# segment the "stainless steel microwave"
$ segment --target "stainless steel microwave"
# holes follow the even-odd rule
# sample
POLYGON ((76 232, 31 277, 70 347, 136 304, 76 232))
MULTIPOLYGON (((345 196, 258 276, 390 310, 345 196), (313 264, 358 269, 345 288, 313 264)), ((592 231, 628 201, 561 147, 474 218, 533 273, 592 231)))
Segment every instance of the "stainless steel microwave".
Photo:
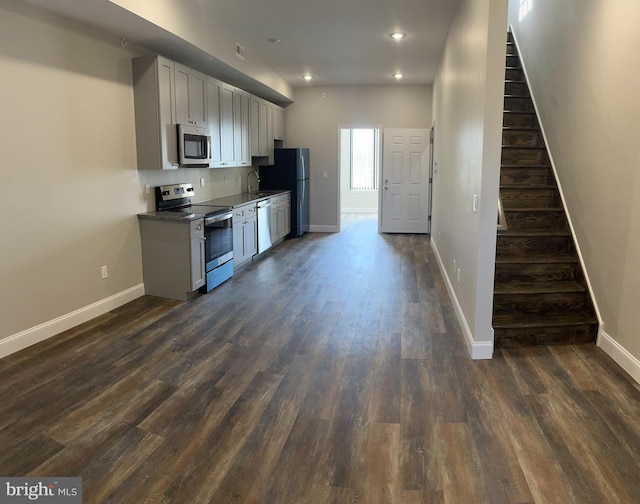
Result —
POLYGON ((211 163, 211 136, 208 129, 191 125, 183 124, 177 124, 178 146, 178 162, 181 167, 210 167, 211 163))

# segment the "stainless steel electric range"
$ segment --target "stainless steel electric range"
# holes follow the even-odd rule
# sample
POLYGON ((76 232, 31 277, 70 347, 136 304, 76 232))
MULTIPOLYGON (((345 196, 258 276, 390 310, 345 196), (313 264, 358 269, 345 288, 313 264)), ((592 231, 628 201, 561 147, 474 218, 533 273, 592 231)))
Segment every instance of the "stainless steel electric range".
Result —
POLYGON ((206 202, 191 203, 195 193, 192 183, 183 183, 155 187, 156 211, 171 217, 179 213, 181 217, 204 218, 206 284, 200 290, 204 292, 208 292, 230 278, 233 274, 233 244, 232 211, 231 207, 217 205, 206 202))

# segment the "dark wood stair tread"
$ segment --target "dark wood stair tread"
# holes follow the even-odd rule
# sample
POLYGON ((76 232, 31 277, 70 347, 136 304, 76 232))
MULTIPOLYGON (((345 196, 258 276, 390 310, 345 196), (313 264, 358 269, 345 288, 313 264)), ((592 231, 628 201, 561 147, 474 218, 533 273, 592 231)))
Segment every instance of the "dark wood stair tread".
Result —
POLYGON ((517 185, 513 186, 510 184, 501 184, 500 187, 501 191, 503 189, 509 190, 513 189, 522 190, 555 190, 556 186, 552 184, 529 184, 525 186, 517 185))
POLYGON ((568 230, 548 229, 513 229, 509 228, 507 232, 501 236, 511 236, 525 237, 527 236, 534 237, 555 236, 553 237, 562 236, 570 236, 570 232, 568 230))
MULTIPOLYGON (((503 206, 503 207, 505 213, 510 212, 560 212, 564 211, 562 207, 511 207, 503 206)), ((503 200, 503 205, 504 205, 505 200, 503 200)))
POLYGON ((503 144, 501 149, 526 150, 545 150, 546 152, 546 146, 542 145, 543 146, 517 145, 513 145, 503 144))
POLYGON ((585 287, 574 281, 559 281, 545 282, 542 281, 538 282, 496 282, 493 293, 502 295, 517 294, 536 294, 534 295, 553 293, 569 293, 582 292, 586 291, 585 287))
POLYGON ((577 257, 567 254, 529 254, 525 255, 498 255, 496 258, 496 264, 542 264, 565 263, 577 263, 578 261, 577 257))
POLYGON ((579 312, 575 313, 547 314, 543 316, 534 316, 525 314, 521 315, 517 314, 506 314, 494 315, 492 324, 494 328, 506 329, 511 328, 542 328, 552 326, 563 326, 592 325, 597 324, 597 319, 593 315, 579 312))
POLYGON ((501 164, 501 168, 512 169, 527 169, 525 170, 533 169, 537 169, 541 170, 550 168, 550 164, 534 164, 530 165, 510 164, 501 164))

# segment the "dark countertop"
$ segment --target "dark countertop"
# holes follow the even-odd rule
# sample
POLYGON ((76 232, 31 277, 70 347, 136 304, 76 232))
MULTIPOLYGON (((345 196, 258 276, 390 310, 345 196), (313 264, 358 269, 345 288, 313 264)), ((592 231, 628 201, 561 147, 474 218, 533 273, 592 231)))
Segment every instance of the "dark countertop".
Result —
MULTIPOLYGON (((262 200, 273 196, 290 192, 283 190, 275 190, 271 191, 260 191, 257 193, 242 193, 200 202, 194 202, 193 205, 204 205, 226 207, 234 208, 262 200)), ((180 221, 186 222, 199 219, 204 218, 205 213, 186 213, 167 211, 154 211, 150 212, 137 214, 140 219, 146 219, 180 221)))
POLYGON ((270 197, 288 192, 283 190, 275 190, 271 191, 260 191, 257 193, 245 193, 214 199, 201 204, 208 204, 216 206, 228 206, 233 208, 266 199, 270 197))

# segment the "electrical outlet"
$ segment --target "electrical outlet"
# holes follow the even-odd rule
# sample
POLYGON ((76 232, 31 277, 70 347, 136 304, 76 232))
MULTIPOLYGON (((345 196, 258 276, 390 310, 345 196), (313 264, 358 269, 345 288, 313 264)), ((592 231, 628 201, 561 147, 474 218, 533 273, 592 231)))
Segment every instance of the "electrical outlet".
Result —
POLYGON ((473 199, 473 212, 477 214, 478 210, 479 196, 476 194, 474 194, 473 199))
POLYGON ((146 194, 150 194, 150 188, 149 184, 145 184, 144 189, 144 193, 146 194))
POLYGON ((106 265, 101 267, 101 271, 102 279, 106 279, 108 276, 108 269, 106 265))
POLYGON ((204 178, 200 178, 200 187, 204 187, 205 185, 205 180, 204 178))

